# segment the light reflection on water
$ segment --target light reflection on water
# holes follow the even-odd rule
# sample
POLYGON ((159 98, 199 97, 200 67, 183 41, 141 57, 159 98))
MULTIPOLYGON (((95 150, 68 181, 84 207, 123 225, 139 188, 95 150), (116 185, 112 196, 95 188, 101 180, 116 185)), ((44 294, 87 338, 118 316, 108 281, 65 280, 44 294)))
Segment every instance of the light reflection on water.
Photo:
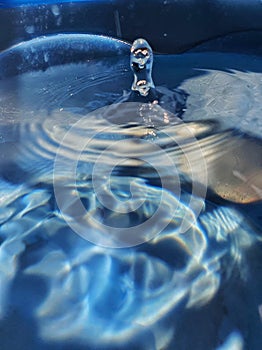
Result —
MULTIPOLYGON (((56 154, 66 132, 82 117, 92 110, 115 100, 128 78, 123 61, 122 80, 118 82, 119 67, 116 62, 110 72, 102 59, 84 70, 82 65, 52 67, 45 72, 26 73, 0 82, 1 99, 10 109, 17 108, 17 94, 21 110, 2 116, 1 132, 5 139, 1 144, 0 227, 0 316, 3 329, 2 348, 77 349, 192 349, 225 349, 250 347, 259 349, 261 290, 261 219, 245 210, 252 205, 259 213, 261 194, 249 185, 261 185, 261 141, 227 128, 232 120, 210 121, 213 116, 209 105, 216 97, 216 88, 204 94, 203 87, 215 80, 215 86, 219 86, 219 74, 226 75, 231 83, 232 76, 245 73, 206 72, 186 81, 184 89, 190 92, 189 103, 196 98, 196 81, 200 82, 204 114, 203 121, 198 121, 201 110, 190 103, 185 114, 186 123, 171 123, 163 127, 162 115, 155 114, 155 131, 142 124, 139 119, 119 123, 120 117, 109 121, 103 113, 90 112, 88 123, 73 129, 69 143, 63 143, 62 151, 65 161, 56 174, 58 182, 64 183, 72 194, 70 203, 65 202, 65 207, 74 206, 74 198, 79 196, 88 213, 111 226, 128 227, 147 221, 155 212, 162 194, 164 211, 161 220, 166 224, 158 235, 140 245, 118 249, 95 245, 79 237, 67 224, 75 217, 64 216, 56 202, 53 186, 53 167, 56 154), (136 208, 135 197, 131 197, 134 210, 127 214, 106 210, 97 199, 90 176, 99 153, 107 149, 102 159, 105 166, 114 160, 118 164, 111 175, 110 186, 102 187, 111 202, 113 194, 123 200, 130 199, 130 183, 140 193, 147 193, 147 200, 136 208), (197 139, 207 165, 208 179, 207 199, 190 195, 191 168, 197 169, 199 161, 192 136, 197 139), (165 163, 152 152, 152 143, 160 146, 175 161, 177 174, 171 173, 165 163), (82 151, 75 178, 71 177, 70 164, 79 153, 78 145, 89 135, 97 135, 82 151), (19 346, 13 341, 10 331, 20 325, 19 346), (161 165, 161 180, 165 179, 164 186, 151 165, 155 160, 161 165), (108 147, 123 139, 127 151, 108 147), (233 166, 242 176, 238 183, 230 170, 233 166), (191 228, 182 233, 179 228, 186 221, 191 228), (141 160, 141 154, 147 155, 148 164, 141 160), (253 182, 248 183, 243 177, 251 178, 253 182), (95 66, 98 74, 90 73, 95 66), (125 162, 118 165, 124 154, 125 162), (171 142, 173 134, 177 142, 171 142), (102 89, 96 93, 97 85, 102 89), (87 91, 90 101, 86 102, 87 91), (190 197, 194 203, 190 207, 190 197), (66 74, 67 80, 61 80, 66 74), (201 208, 197 214, 195 208, 201 208)), ((229 116, 241 115, 241 105, 237 98, 229 116)), ((86 230, 98 236, 100 231, 88 221, 86 230)), ((246 74, 246 78, 256 80, 257 76, 246 74)), ((132 106, 130 113, 137 117, 132 106)), ((143 231, 145 238, 151 232, 143 231)), ((172 59, 168 57, 170 70, 172 59)))
MULTIPOLYGON (((64 221, 52 211, 51 191, 28 188, 28 193, 24 195, 24 189, 20 188, 20 196, 16 187, 6 183, 1 183, 13 199, 8 206, 4 206, 6 213, 6 220, 1 227, 1 268, 1 317, 5 318, 15 310, 24 317, 30 317, 36 322, 41 339, 46 342, 62 343, 66 341, 102 346, 114 349, 118 346, 123 346, 131 340, 145 345, 145 336, 155 348, 169 348, 174 340, 176 326, 187 314, 187 310, 206 308, 213 308, 212 303, 225 284, 236 283, 234 274, 241 269, 241 277, 244 281, 247 275, 245 253, 258 239, 252 232, 252 228, 246 222, 245 218, 232 208, 214 206, 200 216, 198 224, 194 225, 184 234, 176 234, 180 219, 176 217, 160 235, 151 241, 140 246, 118 250, 94 246, 73 233, 64 221), (20 209, 26 207, 22 216, 20 209), (42 287, 39 293, 38 282, 42 287), (38 199, 38 206, 34 205, 38 199)), ((183 205, 183 195, 180 204, 181 215, 189 209, 183 205)), ((217 304, 217 312, 221 312, 217 304)), ((178 341, 181 336, 178 332, 178 341)))

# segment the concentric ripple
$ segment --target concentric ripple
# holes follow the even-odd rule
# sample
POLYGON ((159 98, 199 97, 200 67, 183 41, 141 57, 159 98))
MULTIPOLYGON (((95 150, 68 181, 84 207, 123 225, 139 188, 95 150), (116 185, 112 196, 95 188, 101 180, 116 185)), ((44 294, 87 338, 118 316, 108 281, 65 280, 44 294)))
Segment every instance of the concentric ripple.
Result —
POLYGON ((130 86, 130 74, 128 70, 128 44, 108 38, 84 35, 67 35, 38 39, 24 43, 0 55, 0 98, 1 102, 0 127, 0 303, 1 347, 11 349, 97 349, 102 350, 131 349, 156 350, 191 349, 193 343, 195 350, 226 349, 236 346, 249 348, 259 343, 261 301, 261 221, 254 222, 250 208, 261 211, 262 146, 261 141, 260 104, 260 58, 237 55, 187 54, 179 56, 156 56, 155 82, 170 89, 180 86, 189 93, 187 109, 182 121, 165 109, 141 104, 114 104, 130 86), (132 227, 134 235, 123 240, 121 232, 132 227), (141 226, 159 212, 159 218, 151 225, 141 226), (83 234, 77 234, 74 225, 77 219, 83 234), (85 210, 84 215, 78 209, 79 201, 85 210), (119 235, 112 235, 113 229, 118 229, 119 235), (15 346, 13 329, 18 339, 15 346))

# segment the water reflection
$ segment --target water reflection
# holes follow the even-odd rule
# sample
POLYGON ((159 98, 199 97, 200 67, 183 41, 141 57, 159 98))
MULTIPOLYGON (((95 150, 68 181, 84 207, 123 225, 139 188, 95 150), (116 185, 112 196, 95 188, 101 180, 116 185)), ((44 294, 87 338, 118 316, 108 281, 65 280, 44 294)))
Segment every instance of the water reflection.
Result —
MULTIPOLYGON (((188 208, 183 205, 184 195, 180 202, 181 218, 177 217, 154 239, 136 248, 118 250, 105 248, 93 245, 75 235, 60 216, 51 212, 50 194, 48 189, 41 191, 28 188, 28 193, 20 192, 20 196, 14 195, 18 188, 8 188, 13 190, 14 199, 5 207, 16 209, 16 213, 1 226, 1 238, 5 240, 0 247, 2 264, 1 278, 1 314, 4 318, 11 305, 26 317, 30 315, 38 325, 40 338, 45 342, 56 342, 72 341, 114 349, 118 346, 125 348, 130 341, 153 344, 153 348, 171 348, 175 338, 178 343, 182 334, 178 333, 174 339, 174 326, 181 324, 180 315, 189 322, 186 310, 190 310, 213 307, 211 302, 219 294, 223 293, 223 286, 235 280, 234 271, 242 270, 241 279, 246 280, 245 253, 257 240, 245 218, 232 208, 210 205, 206 212, 201 215, 198 223, 184 234, 179 234, 178 226, 188 208), (35 293, 34 279, 43 281, 45 293, 40 297, 35 305, 25 304, 11 298, 15 289, 22 295, 28 292, 27 276, 31 276, 31 293, 35 293), (20 216, 20 211, 26 201, 28 209, 20 216)), ((5 183, 5 188, 10 185, 5 183)))
MULTIPOLYGON (((147 109, 139 104, 126 103, 108 113, 108 109, 93 111, 96 107, 111 103, 122 96, 122 89, 128 80, 124 58, 113 58, 110 62, 100 58, 93 64, 66 65, 51 67, 46 72, 34 71, 0 81, 1 101, 8 107, 1 118, 1 141, 0 226, 0 313, 1 325, 6 335, 14 324, 28 336, 19 335, 19 349, 37 348, 50 349, 68 348, 129 349, 191 349, 193 343, 195 349, 228 349, 234 346, 260 348, 261 270, 261 221, 257 213, 256 226, 247 208, 261 210, 261 139, 231 129, 225 120, 211 121, 212 113, 203 116, 202 121, 190 102, 182 122, 171 111, 161 108, 147 109), (111 243, 110 230, 116 227, 121 229, 140 226, 155 214, 162 199, 162 209, 158 224, 139 232, 143 238, 143 244, 117 249, 104 247, 105 243, 111 243), (67 224, 75 221, 77 211, 75 204, 79 198, 87 214, 80 223, 90 237, 101 238, 100 247, 80 238, 67 224), (69 194, 59 207, 54 195, 53 180, 55 159, 58 153, 61 157, 56 169, 56 181, 61 187, 61 194, 69 194), (101 198, 95 193, 91 175, 95 166, 99 166, 97 187, 103 192, 101 198), (113 163, 114 167, 108 183, 105 173, 113 163), (19 100, 15 100, 19 92, 16 85, 25 86, 19 100), (102 230, 100 223, 107 225, 109 231, 102 230), (16 114, 9 113, 14 106, 16 114), (192 183, 197 185, 193 194, 192 183), (36 89, 30 88, 34 82, 36 89)), ((5 336, 1 338, 4 348, 17 348, 12 337, 5 336)), ((205 72, 194 77, 203 80, 213 74, 205 72)), ((186 83, 191 96, 194 86, 189 79, 186 83)), ((215 96, 211 88, 206 105, 215 96)))

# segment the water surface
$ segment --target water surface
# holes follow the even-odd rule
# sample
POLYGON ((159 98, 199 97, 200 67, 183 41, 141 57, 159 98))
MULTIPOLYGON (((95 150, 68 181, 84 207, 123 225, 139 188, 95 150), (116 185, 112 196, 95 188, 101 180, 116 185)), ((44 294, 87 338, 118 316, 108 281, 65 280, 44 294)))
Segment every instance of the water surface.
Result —
POLYGON ((7 53, 0 58, 10 69, 1 71, 0 90, 1 112, 0 123, 0 224, 1 293, 0 297, 1 349, 192 349, 261 349, 262 266, 261 227, 262 156, 261 147, 261 58, 257 56, 221 53, 190 53, 177 56, 156 55, 153 73, 155 85, 170 90, 178 87, 188 92, 187 109, 180 119, 163 109, 149 109, 139 104, 124 105, 113 113, 106 108, 129 90, 132 80, 126 49, 114 56, 111 40, 109 53, 104 59, 100 53, 107 48, 106 41, 97 55, 94 46, 88 60, 83 60, 89 36, 79 38, 77 60, 72 53, 66 62, 54 60, 56 48, 61 45, 59 37, 36 42, 18 47, 19 55, 31 54, 14 69, 7 53), (80 201, 85 212, 77 211, 80 201), (158 220, 148 221, 156 215, 158 220))

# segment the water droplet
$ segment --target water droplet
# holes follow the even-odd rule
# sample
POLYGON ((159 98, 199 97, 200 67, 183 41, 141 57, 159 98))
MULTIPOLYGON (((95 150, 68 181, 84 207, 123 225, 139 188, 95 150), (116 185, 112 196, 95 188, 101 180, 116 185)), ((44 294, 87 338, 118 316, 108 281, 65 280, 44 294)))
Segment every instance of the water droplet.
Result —
POLYGON ((152 78, 153 53, 151 47, 145 39, 139 39, 135 40, 131 48, 130 61, 130 66, 133 71, 134 75, 134 80, 132 86, 132 90, 138 92, 142 96, 148 96, 150 89, 155 87, 152 78))
POLYGON ((57 17, 56 24, 57 26, 61 26, 62 22, 62 16, 58 16, 60 17, 57 17))
POLYGON ((58 16, 60 14, 60 10, 58 6, 59 5, 53 5, 51 8, 51 10, 54 16, 58 16))
POLYGON ((49 59, 49 55, 47 51, 45 54, 44 52, 44 61, 47 63, 49 59))
POLYGON ((31 26, 27 26, 25 27, 25 31, 29 34, 33 34, 35 30, 34 26, 32 24, 31 26))

